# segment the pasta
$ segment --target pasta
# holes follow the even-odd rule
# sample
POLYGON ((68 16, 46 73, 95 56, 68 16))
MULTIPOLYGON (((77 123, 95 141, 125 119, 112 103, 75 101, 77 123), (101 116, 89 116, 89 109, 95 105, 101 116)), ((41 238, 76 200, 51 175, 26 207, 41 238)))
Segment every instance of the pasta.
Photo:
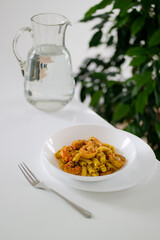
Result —
POLYGON ((94 137, 91 137, 87 140, 83 140, 85 139, 74 141, 73 141, 71 145, 62 147, 62 149, 58 150, 55 154, 56 159, 59 161, 59 165, 62 170, 68 173, 83 176, 100 176, 114 173, 115 172, 121 168, 126 164, 126 158, 123 156, 115 152, 115 148, 107 143, 103 143, 99 140, 94 137))
POLYGON ((87 176, 87 167, 83 165, 82 164, 82 168, 81 175, 83 176, 87 176))

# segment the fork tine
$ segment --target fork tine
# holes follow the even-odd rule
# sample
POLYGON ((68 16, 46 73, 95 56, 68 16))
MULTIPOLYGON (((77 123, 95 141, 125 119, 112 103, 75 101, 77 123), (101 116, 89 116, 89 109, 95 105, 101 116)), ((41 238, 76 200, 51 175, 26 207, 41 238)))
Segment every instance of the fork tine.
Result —
POLYGON ((31 175, 35 178, 36 181, 40 181, 38 179, 33 173, 27 166, 23 161, 23 164, 27 169, 31 175))
POLYGON ((20 167, 22 166, 18 164, 18 166, 25 177, 32 186, 32 181, 30 179, 26 174, 22 167, 20 167))
POLYGON ((23 164, 20 164, 20 165, 23 169, 24 171, 30 179, 30 181, 34 182, 35 180, 26 168, 23 164))

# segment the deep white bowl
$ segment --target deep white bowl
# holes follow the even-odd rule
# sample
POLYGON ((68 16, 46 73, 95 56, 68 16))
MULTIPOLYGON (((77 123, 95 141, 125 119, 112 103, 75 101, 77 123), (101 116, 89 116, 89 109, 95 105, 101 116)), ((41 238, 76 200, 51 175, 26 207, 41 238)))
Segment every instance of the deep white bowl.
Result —
POLYGON ((42 154, 43 165, 51 175, 58 177, 63 177, 71 178, 75 180, 84 181, 90 181, 92 182, 104 180, 112 178, 120 174, 123 174, 134 160, 137 154, 135 146, 133 142, 125 133, 114 128, 101 125, 88 125, 84 124, 82 125, 76 125, 68 127, 53 133, 43 145, 42 154), (80 176, 67 173, 60 169, 58 161, 55 157, 54 154, 60 149, 64 146, 71 145, 72 141, 80 139, 87 139, 93 136, 103 142, 114 146, 117 153, 121 154, 125 157, 127 161, 125 165, 119 170, 111 174, 107 175, 93 177, 85 176, 80 176))

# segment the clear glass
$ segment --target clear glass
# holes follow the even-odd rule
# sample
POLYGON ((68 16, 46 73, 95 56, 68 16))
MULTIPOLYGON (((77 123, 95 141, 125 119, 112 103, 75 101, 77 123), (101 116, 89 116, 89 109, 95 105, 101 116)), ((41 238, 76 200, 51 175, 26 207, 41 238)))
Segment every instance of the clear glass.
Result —
POLYGON ((24 64, 20 63, 20 65, 23 65, 24 75, 25 80, 24 83, 24 90, 27 101, 39 109, 47 111, 55 111, 61 108, 71 101, 74 93, 74 87, 75 85, 72 71, 71 60, 69 52, 65 46, 65 36, 66 28, 70 23, 66 17, 57 14, 49 13, 45 13, 36 15, 31 18, 32 26, 31 32, 33 39, 33 46, 28 55, 27 60, 24 64))

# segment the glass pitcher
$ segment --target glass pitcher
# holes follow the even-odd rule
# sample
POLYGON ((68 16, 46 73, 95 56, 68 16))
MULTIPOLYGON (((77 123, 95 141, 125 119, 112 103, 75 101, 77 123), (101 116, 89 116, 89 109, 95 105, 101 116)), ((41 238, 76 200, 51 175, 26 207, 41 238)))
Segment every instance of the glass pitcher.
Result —
POLYGON ((16 35, 13 41, 13 50, 16 57, 20 65, 22 72, 24 76, 24 93, 27 100, 30 103, 40 110, 51 111, 55 111, 61 108, 71 101, 74 93, 74 87, 75 85, 72 71, 71 60, 69 52, 65 46, 65 34, 67 26, 71 24, 67 18, 58 14, 50 13, 43 13, 35 15, 31 18, 32 28, 28 27, 23 27, 16 35), (33 46, 29 52, 27 57, 27 61, 23 61, 20 56, 16 49, 18 40, 21 35, 27 31, 31 33, 33 40, 33 46))

